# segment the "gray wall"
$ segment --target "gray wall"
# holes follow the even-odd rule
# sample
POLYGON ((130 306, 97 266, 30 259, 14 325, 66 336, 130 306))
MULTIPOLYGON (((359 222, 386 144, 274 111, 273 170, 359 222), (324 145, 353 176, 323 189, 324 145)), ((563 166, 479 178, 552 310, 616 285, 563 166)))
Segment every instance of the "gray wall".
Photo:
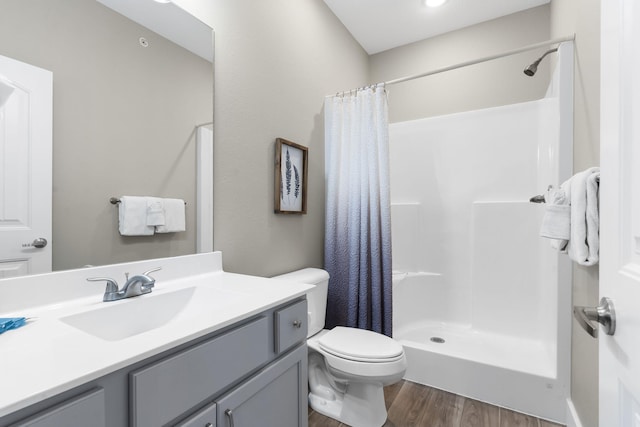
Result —
MULTIPOLYGON (((574 158, 574 171, 580 171, 590 167, 599 165, 600 135, 600 0, 554 0, 551 4, 551 29, 553 37, 576 33, 575 48, 574 158)), ((574 320, 572 331, 572 377, 571 391, 573 404, 584 427, 596 427, 598 423, 598 341, 590 337, 574 320)), ((588 267, 573 265, 573 305, 598 306, 599 270, 598 266, 588 267)))
POLYGON ((323 104, 325 95, 363 85, 368 79, 368 56, 321 0, 213 0, 196 2, 183 0, 181 4, 215 29, 216 37, 215 151, 214 168, 214 248, 223 252, 224 267, 228 271, 268 276, 308 266, 322 267, 323 257, 324 201, 324 149, 323 104), (274 143, 279 136, 309 148, 308 198, 306 215, 274 215, 274 143))
POLYGON ((53 266, 55 270, 190 253, 195 252, 195 156, 194 125, 213 120, 213 70, 211 64, 91 0, 3 0, 0 16, 0 54, 53 71, 54 93, 53 150, 53 266), (144 237, 121 237, 117 230, 118 209, 109 203, 110 196, 147 195, 182 198, 188 201, 187 232, 144 237), (137 41, 143 35, 151 45, 143 49, 137 41))
MULTIPOLYGON (((416 64, 415 60, 398 63, 382 57, 393 52, 382 53, 369 58, 322 2, 283 0, 268 2, 216 0, 212 2, 180 2, 183 6, 214 27, 216 34, 215 158, 214 233, 215 249, 222 250, 226 270, 267 276, 307 266, 321 266, 323 251, 324 205, 323 100, 325 95, 379 81, 429 69, 439 61, 443 65, 548 39, 549 27, 548 7, 543 7, 475 27, 470 30, 442 36, 448 45, 435 60, 416 64), (273 214, 273 169, 274 141, 279 136, 310 147, 308 215, 299 216, 273 214)), ((527 79, 521 71, 538 53, 531 52, 521 58, 511 58, 506 69, 503 62, 467 72, 489 74, 494 84, 512 80, 501 89, 501 97, 490 96, 493 89, 484 85, 430 96, 434 101, 427 104, 438 114, 460 109, 460 102, 469 102, 465 109, 538 98, 547 87, 548 73, 542 68, 539 78, 527 79)), ((408 90, 400 85, 390 88, 390 113, 392 121, 425 116, 425 111, 414 111, 411 106, 404 110, 400 92, 408 90), (416 114, 407 118, 406 110, 416 114)), ((450 84, 455 87, 469 80, 462 71, 450 84)))
MULTIPOLYGON (((546 49, 536 50, 395 85, 389 86, 389 112, 391 122, 401 121, 538 99, 544 96, 549 80, 549 61, 543 61, 535 77, 528 77, 521 71, 546 49)), ((416 74, 506 51, 549 39, 549 6, 546 5, 511 15, 377 54, 371 57, 371 72, 373 81, 385 81, 400 77, 416 74)))

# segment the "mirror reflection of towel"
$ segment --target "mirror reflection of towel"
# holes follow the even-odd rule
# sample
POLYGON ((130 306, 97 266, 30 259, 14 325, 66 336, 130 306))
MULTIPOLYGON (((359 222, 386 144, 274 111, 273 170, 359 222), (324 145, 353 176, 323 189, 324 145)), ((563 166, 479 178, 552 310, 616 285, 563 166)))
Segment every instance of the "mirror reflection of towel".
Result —
POLYGON ((163 199, 154 197, 146 197, 147 203, 147 226, 157 226, 165 224, 165 215, 163 199))
POLYGON ((166 198, 161 201, 163 201, 165 222, 163 225, 159 225, 155 227, 157 233, 181 232, 186 230, 185 211, 185 204, 183 199, 172 199, 166 198))
POLYGON ((119 210, 119 231, 122 236, 137 236, 154 235, 154 227, 147 225, 147 197, 125 196, 120 197, 119 210))

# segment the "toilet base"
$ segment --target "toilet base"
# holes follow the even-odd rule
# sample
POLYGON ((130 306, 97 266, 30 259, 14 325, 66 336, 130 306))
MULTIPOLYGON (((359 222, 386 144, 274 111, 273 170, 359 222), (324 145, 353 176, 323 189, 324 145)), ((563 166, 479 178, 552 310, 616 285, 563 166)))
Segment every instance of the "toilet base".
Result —
POLYGON ((329 387, 323 386, 318 387, 309 394, 309 404, 314 411, 353 427, 382 427, 387 420, 387 413, 385 405, 383 388, 382 384, 349 383, 345 393, 337 393, 329 387))

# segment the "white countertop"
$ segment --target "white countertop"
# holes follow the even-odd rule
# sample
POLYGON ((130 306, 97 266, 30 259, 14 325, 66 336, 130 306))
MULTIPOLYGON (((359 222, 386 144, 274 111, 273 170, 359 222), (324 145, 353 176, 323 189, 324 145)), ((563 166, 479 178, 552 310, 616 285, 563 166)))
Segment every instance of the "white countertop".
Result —
MULTIPOLYGON (((0 317, 31 317, 26 326, 0 334, 0 417, 8 414, 162 352, 230 325, 304 294, 312 286, 231 273, 222 272, 221 254, 216 252, 63 272, 13 279, 0 279, 0 317), (59 319, 73 314, 125 304, 135 305, 143 299, 166 295, 183 289, 190 298, 189 302, 162 326, 123 339, 106 340, 80 330, 59 319), (104 283, 86 283, 86 277, 106 276, 120 279, 119 275, 122 270, 137 274, 159 265, 164 270, 152 274, 157 282, 151 294, 113 302, 102 302, 104 283), (67 293, 80 290, 90 294, 71 299, 67 293), (29 300, 38 302, 30 305, 29 300), (52 297, 42 297, 43 293, 52 297)), ((145 316, 144 310, 140 310, 140 316, 145 316)))

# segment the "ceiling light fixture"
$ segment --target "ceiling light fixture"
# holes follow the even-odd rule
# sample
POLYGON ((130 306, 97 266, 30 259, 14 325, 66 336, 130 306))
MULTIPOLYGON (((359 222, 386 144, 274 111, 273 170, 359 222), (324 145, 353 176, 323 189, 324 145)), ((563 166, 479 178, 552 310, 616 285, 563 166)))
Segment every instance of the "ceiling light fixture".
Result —
POLYGON ((170 1, 172 0, 153 0, 158 3, 164 3, 162 4, 168 3, 172 2, 170 1))
POLYGON ((429 7, 435 8, 436 7, 442 6, 443 4, 447 2, 447 0, 424 0, 424 4, 429 7))

